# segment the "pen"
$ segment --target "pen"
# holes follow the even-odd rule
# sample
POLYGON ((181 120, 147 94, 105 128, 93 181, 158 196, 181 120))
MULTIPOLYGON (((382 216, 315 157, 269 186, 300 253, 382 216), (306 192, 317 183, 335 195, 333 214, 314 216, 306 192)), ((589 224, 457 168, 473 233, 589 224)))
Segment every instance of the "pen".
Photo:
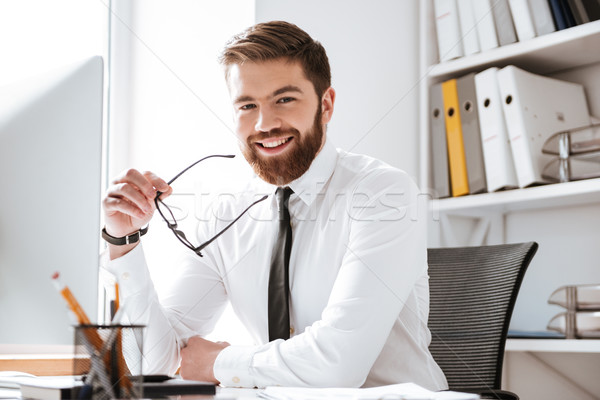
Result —
POLYGON ((120 299, 119 288, 119 284, 117 283, 115 283, 115 313, 117 312, 120 306, 120 299))
MULTIPOLYGON (((117 332, 117 337, 113 349, 112 348, 113 354, 112 358, 113 364, 116 360, 116 366, 114 363, 112 367, 117 376, 113 376, 113 381, 119 382, 120 377, 126 378, 125 386, 129 391, 129 395, 134 395, 131 391, 131 384, 126 375, 130 374, 123 357, 122 346, 122 332, 120 327, 117 332)), ((119 285, 116 281, 114 286, 115 292, 115 298, 113 302, 113 308, 112 323, 119 323, 116 319, 117 313, 120 307, 120 300, 119 285)))
POLYGON ((115 322, 116 315, 120 307, 120 305, 119 284, 115 283, 114 285, 115 297, 114 299, 110 301, 110 315, 112 323, 114 324, 115 322))

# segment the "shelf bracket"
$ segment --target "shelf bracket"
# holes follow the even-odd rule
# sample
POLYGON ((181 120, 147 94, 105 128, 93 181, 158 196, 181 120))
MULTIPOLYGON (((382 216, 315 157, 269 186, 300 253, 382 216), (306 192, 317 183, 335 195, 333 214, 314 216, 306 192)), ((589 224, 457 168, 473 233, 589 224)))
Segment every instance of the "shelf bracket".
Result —
POLYGON ((477 224, 470 236, 469 243, 470 246, 480 246, 486 244, 486 236, 490 228, 491 218, 487 217, 479 217, 477 223, 477 224))

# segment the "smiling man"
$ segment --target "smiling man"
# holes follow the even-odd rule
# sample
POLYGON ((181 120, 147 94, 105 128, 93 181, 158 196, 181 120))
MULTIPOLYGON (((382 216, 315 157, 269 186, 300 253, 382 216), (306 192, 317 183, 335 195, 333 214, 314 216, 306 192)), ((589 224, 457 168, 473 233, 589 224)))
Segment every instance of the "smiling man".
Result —
POLYGON ((103 237, 108 241, 111 261, 105 266, 119 281, 130 321, 147 324, 144 344, 145 372, 174 373, 179 367, 183 378, 218 382, 225 386, 263 387, 268 385, 354 387, 413 382, 433 390, 448 388, 443 374, 429 352, 430 333, 427 327, 429 297, 426 252, 426 221, 418 219, 417 205, 418 189, 407 174, 380 161, 335 148, 327 134, 327 123, 331 120, 335 101, 327 56, 322 46, 294 24, 276 21, 251 27, 228 42, 220 58, 231 97, 236 131, 243 154, 257 176, 216 208, 210 221, 199 223, 197 235, 202 241, 219 236, 201 251, 189 251, 181 261, 164 267, 173 269, 171 289, 159 296, 153 288, 139 240, 155 210, 154 199, 159 190, 165 199, 172 191, 165 181, 153 174, 129 170, 114 180, 103 202, 106 224, 103 237), (256 344, 243 346, 203 339, 213 329, 228 300, 253 337, 256 344), (269 196, 254 206, 252 213, 242 213, 261 193, 269 196), (242 214, 239 219, 219 237, 220 231, 242 214))
POLYGON ((258 63, 251 61, 229 66, 227 72, 227 82, 233 102, 237 134, 243 143, 242 150, 245 157, 252 166, 260 178, 274 185, 284 185, 300 177, 309 167, 324 143, 324 135, 323 124, 327 123, 331 117, 335 95, 334 91, 330 86, 318 96, 313 85, 306 77, 301 64, 287 59, 276 59, 258 63))

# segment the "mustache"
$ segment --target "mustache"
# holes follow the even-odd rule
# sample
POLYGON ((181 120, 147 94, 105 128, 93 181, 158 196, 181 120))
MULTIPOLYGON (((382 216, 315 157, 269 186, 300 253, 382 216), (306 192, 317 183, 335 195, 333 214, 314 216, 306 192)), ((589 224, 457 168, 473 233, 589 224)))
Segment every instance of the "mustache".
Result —
POLYGON ((252 135, 247 138, 247 142, 250 144, 254 142, 276 137, 285 136, 291 136, 295 138, 300 136, 300 132, 296 129, 292 128, 284 129, 280 128, 276 128, 267 132, 264 132, 257 134, 252 135))

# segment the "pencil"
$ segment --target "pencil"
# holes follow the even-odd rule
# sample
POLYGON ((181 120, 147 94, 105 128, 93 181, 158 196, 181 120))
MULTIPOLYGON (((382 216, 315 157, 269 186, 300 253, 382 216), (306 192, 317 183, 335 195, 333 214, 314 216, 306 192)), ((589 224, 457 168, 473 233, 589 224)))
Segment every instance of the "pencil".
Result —
POLYGON ((115 283, 115 303, 114 309, 115 313, 117 312, 120 306, 120 299, 119 288, 119 284, 117 283, 115 283))
POLYGON ((90 325, 91 323, 89 319, 83 309, 70 290, 66 285, 62 284, 60 280, 59 281, 60 276, 59 272, 55 272, 52 276, 52 280, 54 285, 59 292, 66 301, 68 306, 73 312, 76 316, 78 320, 79 324, 86 325, 90 325))
MULTIPOLYGON (((73 312, 75 314, 80 325, 90 325, 89 327, 82 329, 89 342, 98 352, 101 352, 104 342, 97 330, 91 327, 91 323, 85 312, 68 287, 61 282, 59 272, 55 272, 51 277, 54 285, 66 302, 68 306, 73 312)), ((119 386, 123 385, 131 394, 132 383, 127 376, 122 376, 119 386)), ((117 361, 120 373, 126 371, 126 366, 121 352, 118 357, 117 361)), ((108 352, 104 354, 104 363, 108 370, 111 370, 111 356, 108 352)), ((121 349, 119 345, 119 353, 121 349)))

